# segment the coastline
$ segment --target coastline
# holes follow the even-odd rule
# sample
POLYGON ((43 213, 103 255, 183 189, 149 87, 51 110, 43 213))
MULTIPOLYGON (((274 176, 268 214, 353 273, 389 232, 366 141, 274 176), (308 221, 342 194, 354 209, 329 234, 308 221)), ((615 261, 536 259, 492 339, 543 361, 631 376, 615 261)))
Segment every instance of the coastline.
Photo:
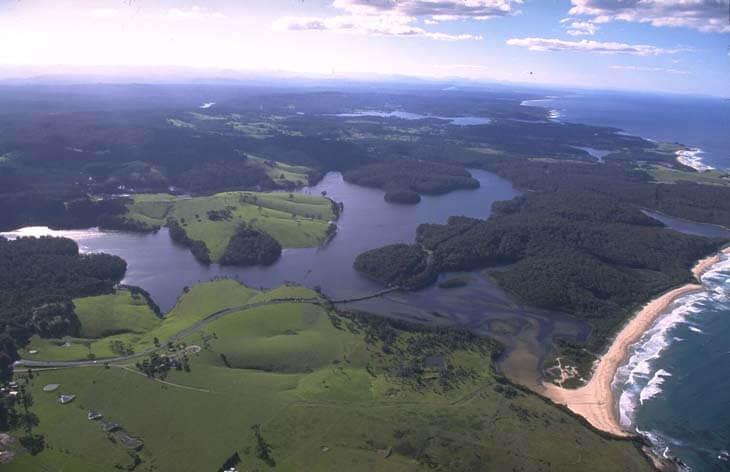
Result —
POLYGON ((698 172, 702 172, 715 169, 713 167, 705 164, 704 163, 701 156, 704 152, 698 148, 686 148, 675 151, 676 159, 680 164, 693 168, 698 172))
MULTIPOLYGON (((590 424, 598 429, 618 436, 629 437, 634 435, 622 429, 618 420, 616 409, 616 400, 612 387, 612 383, 618 368, 627 361, 632 347, 677 298, 702 289, 702 284, 690 283, 665 293, 649 302, 619 331, 606 352, 596 362, 590 381, 579 389, 567 389, 551 383, 543 382, 538 392, 558 404, 567 406, 570 410, 586 419, 590 424)), ((730 254, 730 248, 726 248, 720 252, 699 260, 692 269, 692 273, 699 282, 702 275, 721 259, 721 254, 730 254)))

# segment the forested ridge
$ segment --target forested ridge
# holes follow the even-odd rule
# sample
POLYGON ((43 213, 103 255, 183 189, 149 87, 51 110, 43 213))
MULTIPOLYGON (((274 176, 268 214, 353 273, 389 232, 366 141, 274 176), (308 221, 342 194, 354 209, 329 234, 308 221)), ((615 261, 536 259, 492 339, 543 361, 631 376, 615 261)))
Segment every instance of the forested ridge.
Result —
MULTIPOLYGON (((602 194, 578 190, 562 190, 553 192, 531 192, 510 201, 494 203, 492 216, 487 220, 451 216, 447 224, 422 224, 417 231, 417 243, 433 253, 432 272, 472 270, 487 267, 500 267, 491 273, 501 287, 532 306, 574 314, 588 322, 593 329, 586 351, 581 351, 583 367, 590 367, 585 357, 602 349, 608 339, 638 305, 671 288, 693 280, 690 270, 697 260, 717 250, 727 240, 686 235, 668 230, 660 223, 646 216, 637 208, 602 194)), ((400 264, 406 270, 408 260, 388 246, 363 253, 359 257, 379 267, 364 267, 371 274, 399 274, 391 266, 400 264)))
POLYGON ((509 265, 492 273, 502 287, 534 306, 572 313, 588 320, 595 330, 591 343, 599 348, 613 330, 622 323, 627 312, 637 304, 667 289, 691 280, 690 269, 697 260, 717 250, 726 240, 686 235, 668 230, 635 208, 624 205, 608 197, 584 192, 558 192, 554 193, 531 193, 508 202, 500 202, 494 206, 494 214, 487 221, 453 217, 447 225, 422 225, 418 230, 417 241, 433 251, 435 267, 443 271, 468 270, 486 266, 509 265))
POLYGON ((357 256, 353 265, 355 269, 387 285, 410 289, 420 288, 435 281, 437 274, 430 265, 428 254, 418 245, 394 244, 367 251, 357 256))
POLYGON ((479 187, 479 183, 465 168, 435 162, 399 159, 391 161, 374 163, 348 171, 344 175, 344 179, 349 182, 364 186, 380 188, 386 191, 384 198, 388 201, 403 203, 419 203, 421 194, 441 194, 460 189, 473 189, 479 187))
POLYGON ((80 254, 76 243, 70 239, 45 237, 39 238, 19 238, 11 241, 0 236, 0 373, 3 378, 9 375, 12 362, 17 359, 17 347, 24 345, 33 334, 50 337, 59 337, 78 334, 80 323, 74 312, 73 298, 97 295, 111 292, 116 284, 122 279, 126 270, 126 262, 121 258, 105 254, 80 254))

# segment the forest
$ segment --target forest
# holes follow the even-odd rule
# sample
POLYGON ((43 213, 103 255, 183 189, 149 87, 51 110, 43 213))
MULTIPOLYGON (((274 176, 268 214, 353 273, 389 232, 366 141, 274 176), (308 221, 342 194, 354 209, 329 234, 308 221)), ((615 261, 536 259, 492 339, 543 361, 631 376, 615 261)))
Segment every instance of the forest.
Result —
POLYGON ((418 245, 394 244, 367 251, 357 256, 353 264, 355 269, 390 287, 400 287, 406 289, 414 289, 423 287, 435 281, 436 275, 431 266, 428 254, 418 245))
POLYGON ((183 246, 188 247, 195 258, 202 263, 210 265, 211 261, 209 250, 204 241, 190 239, 185 230, 175 218, 168 218, 167 223, 170 238, 175 242, 183 246))
MULTIPOLYGON (((662 292, 691 280, 691 268, 697 260, 717 250, 727 240, 686 235, 665 229, 662 224, 646 216, 637 208, 605 195, 576 190, 562 190, 553 192, 532 192, 508 201, 495 203, 492 216, 487 220, 451 216, 447 224, 422 224, 417 231, 416 241, 423 248, 432 252, 433 258, 429 273, 494 268, 491 273, 501 287, 532 306, 576 315, 590 324, 593 330, 587 349, 597 353, 636 306, 662 292)), ((395 245, 368 251, 357 257, 356 268, 389 285, 401 283, 413 274, 423 271, 425 252, 419 246, 395 245)))
POLYGON ((45 237, 39 238, 19 238, 11 241, 0 236, 0 375, 3 379, 10 375, 12 362, 17 359, 17 347, 24 345, 34 333, 46 337, 59 337, 78 334, 80 323, 74 311, 73 298, 111 293, 114 287, 123 277, 126 270, 126 262, 121 258, 105 254, 80 254, 77 244, 70 239, 45 237))
POLYGON ((633 163, 597 165, 589 165, 571 162, 549 162, 516 157, 500 156, 490 156, 490 159, 482 159, 471 164, 495 173, 513 182, 515 186, 524 189, 549 192, 561 190, 601 194, 629 206, 647 208, 674 216, 699 222, 724 225, 730 225, 730 187, 725 186, 707 185, 684 181, 668 184, 655 183, 651 181, 649 174, 633 163))
POLYGON ((385 190, 384 200, 397 203, 419 203, 421 194, 441 194, 460 189, 473 189, 479 187, 479 182, 464 168, 435 162, 400 159, 386 162, 379 162, 348 171, 343 176, 346 181, 364 186, 380 188, 385 190))
POLYGON ((276 261, 281 255, 282 248, 278 241, 277 241, 269 235, 253 228, 245 223, 241 223, 227 245, 220 262, 223 265, 236 265, 240 266, 261 264, 268 265, 276 261))

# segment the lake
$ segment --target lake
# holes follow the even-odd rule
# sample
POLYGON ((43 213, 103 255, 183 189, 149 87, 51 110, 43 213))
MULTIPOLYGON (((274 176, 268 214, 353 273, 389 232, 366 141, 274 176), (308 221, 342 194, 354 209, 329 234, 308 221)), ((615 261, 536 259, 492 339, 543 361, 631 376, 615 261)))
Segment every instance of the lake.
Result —
POLYGON ((430 115, 425 115, 404 111, 392 111, 388 112, 382 111, 357 111, 359 112, 337 114, 334 116, 343 117, 368 117, 391 118, 406 120, 414 120, 435 119, 448 121, 451 125, 462 126, 485 125, 491 122, 490 118, 484 117, 471 116, 449 117, 430 115))
MULTIPOLYGON (((520 194, 509 181, 482 170, 469 170, 480 183, 479 189, 454 191, 440 196, 425 195, 417 206, 386 203, 383 190, 359 186, 346 182, 338 172, 329 172, 316 186, 300 189, 303 193, 319 194, 325 190, 329 197, 345 205, 339 220, 337 235, 324 248, 286 249, 279 260, 270 266, 239 267, 207 266, 198 262, 186 248, 173 244, 165 227, 156 233, 142 234, 94 229, 66 231, 52 231, 45 228, 23 228, 6 236, 51 234, 75 239, 83 252, 104 252, 121 256, 129 264, 123 283, 144 287, 166 313, 172 308, 185 287, 219 277, 233 277, 254 288, 271 288, 288 281, 312 287, 320 286, 325 294, 334 300, 376 293, 384 287, 354 271, 352 264, 355 257, 363 251, 394 243, 413 243, 419 223, 445 223, 452 214, 487 219, 493 201, 510 199, 520 194)), ((435 285, 417 292, 396 292, 376 299, 340 305, 342 309, 362 310, 386 316, 425 323, 457 325, 482 333, 488 333, 505 344, 506 350, 499 363, 512 377, 529 384, 539 381, 539 364, 547 353, 553 336, 558 335, 574 339, 584 339, 589 333, 587 326, 569 316, 526 308, 506 295, 484 274, 475 271, 466 287, 443 289, 435 285)))

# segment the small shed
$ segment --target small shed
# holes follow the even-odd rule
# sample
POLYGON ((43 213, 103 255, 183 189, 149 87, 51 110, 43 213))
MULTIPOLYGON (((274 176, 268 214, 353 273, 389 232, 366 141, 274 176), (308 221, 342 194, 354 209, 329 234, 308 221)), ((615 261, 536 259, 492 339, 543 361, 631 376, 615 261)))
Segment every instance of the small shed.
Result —
POLYGON ((71 402, 75 399, 76 396, 72 394, 68 395, 64 394, 60 394, 57 400, 60 404, 67 404, 71 402))

